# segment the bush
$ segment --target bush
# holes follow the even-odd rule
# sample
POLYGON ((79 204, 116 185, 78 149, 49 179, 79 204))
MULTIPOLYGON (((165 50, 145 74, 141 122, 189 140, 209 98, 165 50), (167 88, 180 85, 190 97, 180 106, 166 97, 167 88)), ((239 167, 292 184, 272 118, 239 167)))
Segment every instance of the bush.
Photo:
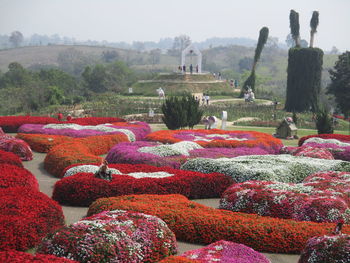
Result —
POLYGON ((334 130, 332 118, 327 109, 323 108, 321 109, 319 109, 316 114, 316 127, 318 131, 318 134, 333 134, 334 130))

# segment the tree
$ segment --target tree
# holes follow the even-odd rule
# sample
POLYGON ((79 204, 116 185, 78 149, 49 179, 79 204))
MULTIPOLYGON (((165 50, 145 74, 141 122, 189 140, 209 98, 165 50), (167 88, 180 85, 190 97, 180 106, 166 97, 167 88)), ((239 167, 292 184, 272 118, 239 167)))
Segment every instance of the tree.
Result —
POLYGON ((292 10, 291 9, 289 18, 290 20, 290 25, 291 33, 292 37, 295 42, 295 46, 298 47, 300 47, 300 30, 299 19, 299 15, 296 11, 292 10))
POLYGON ((186 96, 188 97, 183 97, 184 103, 187 108, 187 124, 190 129, 193 129, 194 125, 198 124, 201 120, 203 115, 203 111, 199 108, 200 101, 195 99, 195 97, 191 95, 186 96))
POLYGON ((87 66, 82 74, 86 87, 90 90, 94 92, 100 93, 108 91, 107 90, 107 75, 105 66, 97 64, 92 70, 89 65, 87 66))
POLYGON ((327 94, 333 94, 338 105, 340 109, 347 119, 350 115, 350 102, 349 104, 350 98, 350 52, 347 51, 340 55, 339 55, 338 59, 335 64, 334 69, 329 70, 331 82, 327 88, 327 94))
POLYGON ((113 50, 106 50, 108 51, 103 51, 102 55, 102 59, 106 62, 111 62, 119 59, 120 57, 119 53, 117 51, 113 50))
POLYGON ((180 35, 176 37, 175 36, 173 43, 172 49, 168 52, 169 54, 174 56, 178 56, 181 54, 182 50, 184 50, 187 46, 191 44, 191 40, 189 36, 185 35, 180 35))
POLYGON ((161 50, 159 49, 154 49, 150 51, 149 54, 150 57, 149 58, 151 64, 154 65, 159 63, 160 62, 161 54, 161 50))
POLYGON ((312 48, 314 43, 314 36, 317 31, 317 29, 319 22, 319 12, 315 11, 314 11, 312 15, 312 17, 310 23, 311 30, 310 33, 310 48, 312 48))
POLYGON ((316 127, 318 131, 318 134, 333 134, 334 130, 332 117, 331 116, 329 112, 325 107, 322 107, 317 111, 316 116, 316 127))
POLYGON ((245 58, 240 59, 238 65, 239 65, 239 69, 242 74, 245 70, 250 70, 253 64, 253 59, 248 57, 243 57, 245 58))
POLYGON ((241 92, 241 96, 243 96, 244 90, 248 90, 248 88, 251 88, 254 93, 255 89, 255 80, 256 78, 255 73, 256 67, 261 55, 263 48, 267 41, 269 33, 269 29, 267 27, 263 27, 260 31, 259 33, 259 37, 256 49, 255 48, 255 53, 252 67, 250 76, 248 78, 244 83, 241 92))
POLYGON ((18 47, 23 41, 23 37, 22 33, 18 31, 13 31, 15 32, 12 32, 10 37, 9 40, 11 42, 14 47, 18 47))

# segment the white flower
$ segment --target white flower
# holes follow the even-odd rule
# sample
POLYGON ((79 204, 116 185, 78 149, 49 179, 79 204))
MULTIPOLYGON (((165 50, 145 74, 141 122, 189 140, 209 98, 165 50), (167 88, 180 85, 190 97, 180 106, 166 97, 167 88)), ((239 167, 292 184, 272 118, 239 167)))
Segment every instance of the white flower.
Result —
POLYGON ((133 172, 135 173, 130 173, 126 175, 131 176, 137 179, 146 178, 163 178, 172 176, 174 175, 166 172, 154 172, 150 173, 140 172, 133 172))
POLYGON ((149 153, 162 157, 170 156, 181 155, 189 156, 189 151, 196 149, 202 149, 203 147, 198 144, 194 142, 188 141, 184 141, 173 144, 163 145, 147 147, 142 147, 138 149, 138 152, 149 153))
POLYGON ((350 145, 350 143, 346 143, 338 140, 336 139, 325 139, 317 137, 312 137, 304 141, 303 145, 309 143, 317 143, 322 144, 326 143, 335 144, 341 147, 349 147, 350 145))

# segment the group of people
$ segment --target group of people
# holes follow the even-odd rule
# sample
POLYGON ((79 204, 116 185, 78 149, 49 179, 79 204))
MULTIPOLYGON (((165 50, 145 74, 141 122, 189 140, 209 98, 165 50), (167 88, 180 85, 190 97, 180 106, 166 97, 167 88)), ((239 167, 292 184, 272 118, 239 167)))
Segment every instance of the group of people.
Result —
MULTIPOLYGON (((180 72, 181 72, 185 74, 186 74, 186 65, 180 66, 182 65, 178 66, 179 73, 180 72)), ((193 74, 193 69, 194 69, 192 64, 190 64, 189 68, 190 74, 193 74)), ((195 68, 196 73, 199 73, 199 67, 197 64, 195 68)))
MULTIPOLYGON (((57 115, 57 119, 60 121, 63 121, 64 117, 62 113, 60 111, 57 115)), ((66 117, 67 122, 68 121, 72 120, 72 117, 69 113, 66 117)))
POLYGON ((202 105, 209 105, 210 97, 208 94, 203 94, 202 99, 202 105))
POLYGON ((247 88, 249 89, 245 91, 244 94, 244 98, 245 102, 253 102, 255 99, 255 95, 251 88, 247 88))

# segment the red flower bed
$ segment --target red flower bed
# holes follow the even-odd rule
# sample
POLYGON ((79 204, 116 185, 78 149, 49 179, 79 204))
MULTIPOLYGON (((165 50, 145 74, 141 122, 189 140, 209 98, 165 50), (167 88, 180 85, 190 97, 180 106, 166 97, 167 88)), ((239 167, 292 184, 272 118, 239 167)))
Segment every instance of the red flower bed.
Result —
POLYGON ((84 138, 77 138, 71 141, 66 142, 55 146, 48 152, 44 161, 44 166, 46 170, 54 176, 59 177, 64 169, 69 166, 73 164, 82 163, 101 163, 102 159, 99 155, 105 154, 116 144, 120 142, 129 142, 128 137, 124 134, 113 134, 115 135, 110 135, 92 136, 84 138))
POLYGON ((46 234, 64 226, 64 218, 62 209, 57 203, 41 192, 31 190, 21 187, 14 187, 3 190, 0 190, 0 250, 9 249, 14 249, 23 251, 33 247, 40 243, 42 238, 46 236, 46 234))
POLYGON ((158 141, 164 143, 174 143, 182 141, 194 141, 203 147, 260 147, 269 151, 269 153, 278 153, 282 145, 281 140, 275 138, 271 135, 264 133, 252 131, 230 131, 215 129, 208 130, 200 129, 195 130, 163 130, 154 132, 146 136, 146 139, 152 141, 158 141))
MULTIPOLYGON (((62 179, 55 184, 52 198, 62 204, 77 206, 88 206, 94 201, 99 198, 131 194, 171 194, 176 193, 184 195, 190 198, 210 198, 219 197, 224 190, 233 182, 231 177, 216 173, 207 174, 164 167, 158 167, 140 164, 136 165, 124 164, 112 164, 108 167, 119 170, 122 174, 117 174, 113 175, 113 179, 109 181, 95 177, 93 173, 79 173, 62 179), (163 172, 173 176, 158 178, 145 177, 143 178, 134 178, 131 173, 141 173, 145 176, 152 176, 152 173, 163 172)), ((73 166, 69 166, 67 170, 73 166)))
POLYGON ((39 187, 38 182, 36 178, 31 172, 26 169, 19 167, 15 165, 7 164, 0 164, 0 189, 2 188, 17 187, 25 187, 32 190, 37 191, 39 191, 39 187))
POLYGON ((51 263, 49 262, 58 263, 76 263, 79 261, 76 261, 60 257, 52 256, 54 255, 36 254, 34 255, 29 253, 17 251, 15 250, 8 250, 4 251, 0 251, 0 262, 5 263, 28 263, 32 262, 39 263, 51 263))
POLYGON ((121 118, 115 117, 86 117, 82 118, 75 118, 69 121, 64 121, 59 123, 73 123, 81 125, 97 125, 107 123, 121 122, 125 122, 125 120, 121 118))
POLYGON ((36 134, 30 134, 18 133, 16 137, 21 139, 27 142, 34 151, 44 153, 49 152, 51 148, 59 144, 72 141, 75 139, 73 138, 68 136, 56 135, 36 134))
POLYGON ((324 139, 334 139, 345 142, 350 142, 350 135, 334 134, 316 134, 318 135, 313 135, 305 136, 299 139, 298 145, 301 146, 304 142, 306 140, 313 137, 318 137, 324 139))
MULTIPOLYGON (((209 244, 221 240, 232 241, 246 245, 256 250, 261 251, 279 253, 300 253, 309 237, 323 235, 330 232, 334 228, 334 224, 326 223, 299 222, 294 220, 270 218, 251 214, 247 214, 215 209, 190 201, 186 197, 179 195, 130 195, 126 196, 97 199, 90 207, 88 213, 90 215, 106 210, 112 210, 119 209, 135 211, 157 216, 164 220, 175 234, 178 240, 196 243, 209 244)), ((350 226, 346 225, 343 229, 343 233, 350 233, 350 226)))
POLYGON ((11 152, 8 152, 0 150, 0 164, 10 164, 15 165, 19 167, 23 167, 23 166, 22 162, 18 156, 11 152))

